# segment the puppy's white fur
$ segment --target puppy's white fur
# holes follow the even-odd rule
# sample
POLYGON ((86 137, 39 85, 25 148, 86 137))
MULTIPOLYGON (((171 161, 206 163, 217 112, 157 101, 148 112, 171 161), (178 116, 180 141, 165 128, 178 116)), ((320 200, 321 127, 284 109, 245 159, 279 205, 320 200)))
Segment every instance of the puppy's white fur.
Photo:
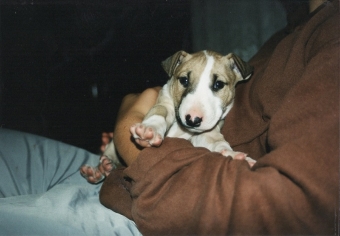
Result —
POLYGON ((220 152, 224 155, 233 157, 241 153, 232 151, 232 149, 221 133, 220 130, 223 125, 223 120, 232 107, 237 82, 248 79, 251 75, 252 69, 249 65, 233 54, 223 56, 217 53, 209 51, 202 51, 191 55, 181 50, 163 62, 163 66, 170 78, 166 85, 161 90, 155 105, 149 112, 144 119, 142 123, 133 125, 130 130, 137 143, 142 144, 146 147, 151 146, 159 146, 165 136, 172 137, 180 137, 191 141, 194 146, 199 147, 205 147, 212 151, 220 152))

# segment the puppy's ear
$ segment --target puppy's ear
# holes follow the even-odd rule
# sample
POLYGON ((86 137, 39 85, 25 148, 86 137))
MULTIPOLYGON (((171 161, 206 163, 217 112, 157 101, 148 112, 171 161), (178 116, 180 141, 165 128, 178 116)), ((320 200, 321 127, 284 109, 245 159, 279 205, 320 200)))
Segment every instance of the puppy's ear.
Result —
POLYGON ((178 51, 173 55, 168 58, 162 62, 162 66, 163 68, 166 72, 170 78, 171 78, 174 73, 174 72, 178 65, 180 65, 183 61, 183 60, 188 54, 187 52, 183 51, 178 51))
POLYGON ((249 79, 250 78, 252 74, 254 69, 251 65, 246 62, 244 62, 241 58, 236 55, 232 53, 231 53, 227 55, 227 57, 230 61, 230 66, 231 68, 237 76, 238 77, 238 81, 245 80, 249 79))

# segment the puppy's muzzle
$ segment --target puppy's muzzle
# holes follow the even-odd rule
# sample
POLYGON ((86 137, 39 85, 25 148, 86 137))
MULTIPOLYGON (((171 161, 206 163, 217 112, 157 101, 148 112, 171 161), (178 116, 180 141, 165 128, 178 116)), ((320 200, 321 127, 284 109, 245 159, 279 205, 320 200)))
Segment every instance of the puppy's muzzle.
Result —
POLYGON ((191 119, 191 115, 189 113, 188 116, 187 114, 185 118, 186 120, 186 124, 191 127, 199 127, 201 125, 202 119, 201 117, 194 117, 194 119, 191 119))

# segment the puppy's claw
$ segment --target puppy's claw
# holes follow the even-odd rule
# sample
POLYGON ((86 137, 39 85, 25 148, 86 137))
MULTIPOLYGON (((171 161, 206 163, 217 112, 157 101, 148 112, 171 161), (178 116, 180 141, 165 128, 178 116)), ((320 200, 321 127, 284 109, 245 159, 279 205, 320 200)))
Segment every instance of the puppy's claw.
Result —
POLYGON ((255 165, 256 162, 257 161, 247 156, 245 159, 248 163, 250 166, 251 168, 254 164, 255 165))

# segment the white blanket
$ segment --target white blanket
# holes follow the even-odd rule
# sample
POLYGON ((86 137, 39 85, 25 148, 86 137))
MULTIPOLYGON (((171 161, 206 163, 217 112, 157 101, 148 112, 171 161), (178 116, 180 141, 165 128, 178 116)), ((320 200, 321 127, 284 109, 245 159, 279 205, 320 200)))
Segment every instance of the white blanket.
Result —
POLYGON ((95 165, 98 161, 98 156, 81 149, 62 143, 34 135, 0 128, 0 235, 128 235, 140 235, 134 223, 123 216, 105 208, 100 204, 98 195, 101 185, 91 185, 79 175, 79 168, 82 164, 87 163, 95 165))

